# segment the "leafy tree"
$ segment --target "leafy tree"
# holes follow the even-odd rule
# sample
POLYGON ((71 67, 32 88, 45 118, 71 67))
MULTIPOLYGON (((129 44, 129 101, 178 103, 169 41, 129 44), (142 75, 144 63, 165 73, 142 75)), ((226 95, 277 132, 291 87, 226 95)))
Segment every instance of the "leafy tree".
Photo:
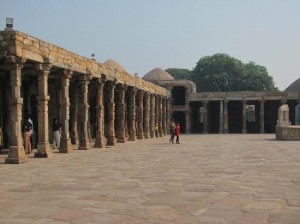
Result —
POLYGON ((274 84, 273 78, 269 76, 266 68, 251 62, 247 64, 242 63, 241 61, 226 54, 221 53, 211 56, 207 56, 200 59, 197 63, 190 76, 190 80, 194 81, 196 84, 198 92, 203 92, 212 91, 216 92, 239 91, 256 91, 277 90, 274 84))
POLYGON ((173 68, 169 68, 165 70, 167 72, 172 75, 175 79, 189 79, 189 77, 191 73, 191 71, 187 69, 173 68))

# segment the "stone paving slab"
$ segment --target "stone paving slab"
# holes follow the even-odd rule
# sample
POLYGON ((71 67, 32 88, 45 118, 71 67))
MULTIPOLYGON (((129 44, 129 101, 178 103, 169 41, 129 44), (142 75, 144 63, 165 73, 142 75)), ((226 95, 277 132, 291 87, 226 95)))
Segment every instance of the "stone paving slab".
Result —
POLYGON ((75 150, 70 154, 62 154, 55 151, 52 158, 34 158, 30 155, 28 162, 23 164, 4 164, 5 154, 0 154, 0 224, 74 224, 107 223, 117 224, 121 223, 132 224, 146 223, 153 224, 174 224, 178 223, 225 224, 229 223, 240 224, 300 224, 300 156, 299 141, 276 141, 274 134, 253 134, 211 135, 181 135, 181 144, 168 144, 169 136, 157 139, 140 140, 126 143, 103 149, 92 149, 87 151, 75 150))

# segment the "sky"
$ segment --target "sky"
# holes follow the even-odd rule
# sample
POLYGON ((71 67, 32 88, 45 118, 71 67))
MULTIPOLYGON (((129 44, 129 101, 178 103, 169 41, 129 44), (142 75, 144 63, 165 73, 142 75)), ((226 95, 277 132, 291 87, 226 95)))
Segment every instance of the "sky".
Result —
POLYGON ((282 91, 300 77, 300 0, 50 0, 0 0, 0 30, 4 30, 6 18, 11 16, 14 20, 14 29, 59 46, 70 51, 86 57, 91 57, 91 54, 95 54, 95 59, 102 63, 109 59, 116 61, 132 74, 136 73, 141 77, 155 68, 184 68, 192 70, 203 56, 210 56, 217 53, 225 53, 246 63, 254 62, 267 68, 269 75, 273 77, 275 84, 282 91))

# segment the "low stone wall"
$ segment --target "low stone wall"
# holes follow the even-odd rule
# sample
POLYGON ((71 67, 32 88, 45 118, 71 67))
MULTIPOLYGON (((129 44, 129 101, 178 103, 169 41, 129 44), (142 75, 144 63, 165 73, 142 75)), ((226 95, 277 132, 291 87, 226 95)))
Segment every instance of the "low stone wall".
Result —
POLYGON ((279 140, 297 141, 299 141, 300 139, 300 126, 276 126, 276 139, 279 140))

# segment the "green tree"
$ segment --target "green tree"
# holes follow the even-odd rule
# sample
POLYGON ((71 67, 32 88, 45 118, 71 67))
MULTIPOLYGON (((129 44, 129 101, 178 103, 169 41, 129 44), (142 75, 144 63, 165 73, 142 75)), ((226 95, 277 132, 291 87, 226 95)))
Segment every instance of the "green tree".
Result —
POLYGON ((207 56, 200 59, 197 63, 190 76, 190 80, 195 82, 197 87, 197 92, 205 92, 209 91, 216 92, 241 91, 258 91, 275 90, 277 89, 274 84, 273 78, 269 76, 266 68, 262 66, 256 64, 252 62, 245 64, 241 61, 235 58, 223 53, 219 53, 211 56, 207 56))
POLYGON ((169 68, 165 70, 167 72, 172 75, 175 79, 189 79, 189 77, 191 73, 191 71, 187 69, 173 68, 169 68))

